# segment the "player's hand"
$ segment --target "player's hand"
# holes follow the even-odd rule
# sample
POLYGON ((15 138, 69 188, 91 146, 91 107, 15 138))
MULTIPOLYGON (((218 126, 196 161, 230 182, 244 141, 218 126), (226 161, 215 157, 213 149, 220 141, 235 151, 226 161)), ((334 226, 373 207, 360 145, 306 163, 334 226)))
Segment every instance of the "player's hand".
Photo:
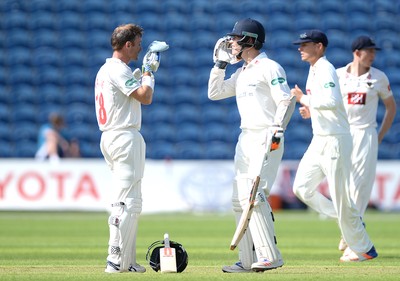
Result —
POLYGON ((272 138, 270 151, 273 151, 278 149, 280 145, 281 138, 283 138, 284 134, 284 129, 278 126, 271 126, 269 129, 268 137, 272 138))
POLYGON ((311 113, 310 115, 309 107, 305 106, 303 106, 299 108, 299 112, 303 119, 307 119, 311 118, 311 113))
POLYGON ((148 51, 144 57, 143 60, 142 68, 142 72, 149 72, 153 73, 157 71, 159 67, 161 57, 160 52, 154 52, 148 51))
POLYGON ((143 59, 142 70, 142 72, 148 72, 153 73, 157 71, 160 64, 161 55, 160 53, 165 51, 169 49, 169 46, 166 42, 162 41, 153 41, 149 46, 143 59))
POLYGON ((297 83, 294 88, 291 89, 291 94, 295 96, 296 96, 296 101, 299 102, 300 102, 301 97, 304 95, 302 91, 298 86, 297 83))
POLYGON ((225 37, 218 39, 218 40, 215 45, 213 55, 213 61, 217 67, 222 68, 220 69, 225 69, 228 63, 231 64, 238 62, 240 60, 237 60, 236 56, 232 55, 231 48, 230 38, 226 37, 225 37))

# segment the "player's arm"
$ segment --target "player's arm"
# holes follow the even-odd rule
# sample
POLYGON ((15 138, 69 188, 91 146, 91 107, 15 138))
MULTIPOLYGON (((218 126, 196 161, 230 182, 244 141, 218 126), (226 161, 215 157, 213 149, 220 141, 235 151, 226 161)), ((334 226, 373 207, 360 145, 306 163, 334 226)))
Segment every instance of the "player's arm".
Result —
POLYGON ((142 77, 141 78, 141 86, 139 87, 130 94, 130 96, 134 98, 140 102, 141 103, 147 105, 152 103, 154 88, 154 76, 149 72, 144 72, 142 77))
POLYGON ((213 55, 213 61, 215 64, 211 70, 208 85, 208 95, 209 99, 214 100, 218 100, 227 98, 235 95, 235 85, 237 74, 235 73, 228 79, 224 81, 225 77, 226 69, 227 65, 233 62, 236 63, 237 61, 228 50, 227 39, 225 38, 220 38, 216 43, 214 48, 213 55))
POLYGON ((396 102, 393 96, 391 96, 387 98, 382 100, 384 104, 386 110, 385 113, 378 135, 378 143, 381 143, 385 135, 388 131, 392 125, 396 112, 396 102))

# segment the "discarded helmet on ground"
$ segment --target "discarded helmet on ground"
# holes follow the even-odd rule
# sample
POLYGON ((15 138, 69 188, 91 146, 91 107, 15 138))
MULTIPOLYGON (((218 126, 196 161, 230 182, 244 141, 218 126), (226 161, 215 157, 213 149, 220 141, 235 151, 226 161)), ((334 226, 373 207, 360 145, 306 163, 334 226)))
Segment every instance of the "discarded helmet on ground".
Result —
MULTIPOLYGON (((146 259, 151 267, 156 272, 160 270, 160 249, 165 247, 164 246, 164 241, 160 240, 153 243, 148 247, 148 250, 146 255, 146 259)), ((186 268, 188 264, 188 255, 186 251, 183 246, 179 243, 174 241, 170 241, 170 247, 175 249, 177 272, 183 272, 186 268)))

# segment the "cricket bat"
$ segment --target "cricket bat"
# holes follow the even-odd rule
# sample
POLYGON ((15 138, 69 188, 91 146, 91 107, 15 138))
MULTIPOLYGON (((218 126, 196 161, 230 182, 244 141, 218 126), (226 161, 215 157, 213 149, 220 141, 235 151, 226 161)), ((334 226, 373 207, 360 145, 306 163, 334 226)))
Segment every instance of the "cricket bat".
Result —
POLYGON ((248 203, 245 208, 238 223, 230 245, 230 250, 234 250, 237 246, 248 228, 251 217, 254 207, 255 199, 258 189, 260 178, 261 172, 265 162, 268 158, 269 153, 271 149, 272 139, 269 138, 266 145, 266 150, 264 154, 258 176, 254 180, 253 185, 250 192, 249 199, 248 203))
POLYGON ((160 248, 160 265, 161 273, 175 273, 177 272, 176 259, 176 249, 170 247, 169 237, 168 233, 165 233, 164 238, 164 248, 160 248))

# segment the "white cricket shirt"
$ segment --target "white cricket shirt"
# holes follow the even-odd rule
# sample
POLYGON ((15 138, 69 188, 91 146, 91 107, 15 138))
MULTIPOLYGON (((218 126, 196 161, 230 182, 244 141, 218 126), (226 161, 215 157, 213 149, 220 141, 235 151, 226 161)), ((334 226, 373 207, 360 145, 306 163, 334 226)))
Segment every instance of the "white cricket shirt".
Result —
POLYGON ((97 74, 95 84, 95 103, 96 115, 100 131, 105 131, 131 127, 137 128, 139 131, 141 126, 141 105, 139 101, 129 96, 132 92, 141 86, 141 82, 135 79, 129 66, 119 59, 115 58, 108 58, 105 63, 100 69, 97 74))
POLYGON ((349 125, 345 109, 343 103, 337 74, 334 67, 324 56, 319 59, 313 66, 310 66, 309 74, 307 79, 306 88, 307 95, 304 95, 301 99, 301 103, 309 106, 311 116, 311 120, 313 132, 314 135, 330 135, 345 134, 349 133, 349 125))
POLYGON ((238 110, 241 117, 241 129, 263 129, 276 124, 280 125, 283 120, 275 120, 275 116, 279 103, 290 98, 290 90, 287 83, 285 71, 278 63, 268 58, 265 53, 261 53, 256 57, 250 63, 239 69, 228 79, 224 81, 225 71, 217 68, 211 69, 208 91, 209 98, 213 100, 217 100, 229 97, 236 96, 238 110))
POLYGON ((379 100, 379 98, 384 99, 392 96, 393 94, 391 90, 388 78, 383 72, 373 67, 370 68, 370 71, 358 77, 353 75, 347 71, 351 64, 348 64, 347 66, 337 69, 343 100, 348 116, 348 118, 350 125, 362 129, 369 127, 377 127, 376 117, 379 100))

